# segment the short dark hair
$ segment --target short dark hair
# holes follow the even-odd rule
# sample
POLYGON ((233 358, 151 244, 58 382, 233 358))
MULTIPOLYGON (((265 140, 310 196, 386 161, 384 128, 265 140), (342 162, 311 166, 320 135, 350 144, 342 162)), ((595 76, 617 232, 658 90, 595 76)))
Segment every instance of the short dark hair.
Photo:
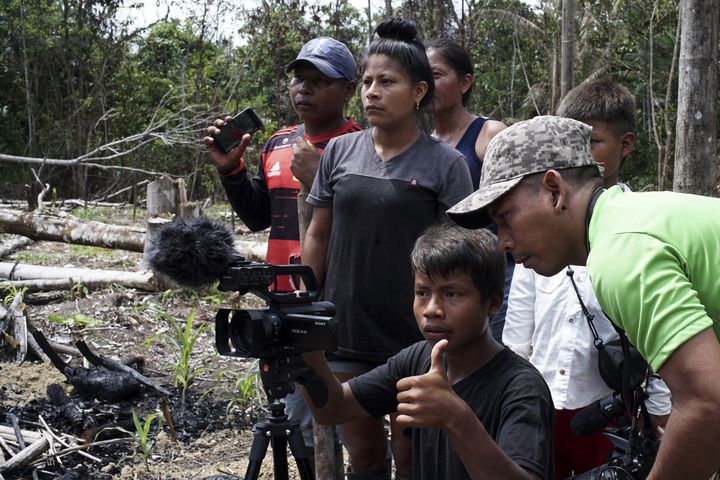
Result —
MULTIPOLYGON (((591 182, 595 187, 603 185, 603 178, 597 165, 586 165, 586 166, 566 168, 557 170, 561 175, 564 181, 569 184, 577 188, 581 188, 591 182)), ((523 178, 522 183, 533 186, 533 188, 539 188, 546 172, 542 171, 528 175, 523 178)))
MULTIPOLYGON (((474 75, 474 68, 470 57, 468 53, 463 47, 449 39, 445 38, 435 38, 425 43, 426 51, 432 49, 437 51, 455 72, 458 78, 463 78, 467 75, 474 75)), ((473 84, 471 83, 469 89, 462 95, 462 105, 467 106, 471 97, 473 84)))
POLYGON ((412 271, 431 277, 438 275, 445 278, 454 273, 466 273, 471 277, 483 300, 487 301, 494 295, 503 293, 506 267, 505 256, 497 250, 497 236, 485 229, 469 230, 448 221, 430 226, 416 241, 411 254, 412 271))
POLYGON ((636 113, 635 98, 626 87, 607 79, 593 79, 584 82, 568 92, 561 102, 557 109, 557 115, 581 121, 604 121, 610 123, 617 134, 622 135, 635 132, 636 113))
POLYGON ((380 23, 375 30, 376 38, 371 43, 363 63, 363 69, 371 55, 386 55, 398 63, 406 72, 412 81, 416 83, 423 81, 427 83, 428 89, 425 95, 420 101, 420 107, 423 107, 432 101, 435 89, 433 76, 423 43, 417 39, 417 28, 413 22, 400 18, 391 18, 380 23))

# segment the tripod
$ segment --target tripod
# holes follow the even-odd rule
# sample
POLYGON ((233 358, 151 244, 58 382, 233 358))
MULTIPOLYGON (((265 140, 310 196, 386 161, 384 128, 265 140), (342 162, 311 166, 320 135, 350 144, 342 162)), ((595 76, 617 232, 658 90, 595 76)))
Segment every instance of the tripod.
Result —
MULTIPOLYGON (((285 412, 285 405, 280 400, 293 391, 295 387, 294 382, 302 372, 306 372, 309 368, 303 363, 300 355, 296 354, 269 358, 260 358, 260 372, 263 385, 269 400, 270 416, 256 423, 254 427, 254 438, 252 443, 249 462, 244 479, 249 480, 257 480, 261 467, 262 462, 267 452, 268 445, 272 446, 273 456, 274 476, 275 480, 288 480, 288 469, 287 448, 288 444, 296 462, 301 480, 315 480, 314 475, 301 432, 298 420, 289 420, 285 412)), ((315 386, 310 395, 314 395, 315 386)))
POLYGON ((304 443, 298 422, 289 420, 284 411, 286 406, 276 398, 269 406, 272 415, 254 425, 255 432, 250 454, 250 459, 245 476, 245 480, 257 480, 262 462, 266 454, 268 445, 272 444, 274 475, 275 480, 288 480, 288 470, 287 447, 289 443, 291 452, 295 460, 302 480, 314 480, 314 476, 304 443))

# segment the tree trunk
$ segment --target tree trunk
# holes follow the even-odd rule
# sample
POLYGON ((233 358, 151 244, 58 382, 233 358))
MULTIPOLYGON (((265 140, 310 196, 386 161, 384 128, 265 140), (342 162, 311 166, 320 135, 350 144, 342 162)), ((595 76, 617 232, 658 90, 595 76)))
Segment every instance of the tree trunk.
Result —
POLYGON ((6 209, 0 209, 0 227, 7 233, 17 234, 36 240, 46 240, 129 250, 142 253, 145 233, 144 229, 130 226, 111 225, 93 221, 84 221, 76 217, 59 215, 51 213, 37 213, 6 209))
POLYGON ((575 0, 562 0, 562 29, 561 52, 561 85, 560 98, 563 98, 573 86, 573 60, 574 38, 574 28, 575 0))
POLYGON ((92 269, 52 267, 30 265, 12 262, 0 262, 0 278, 11 280, 2 284, 19 287, 25 286, 31 289, 47 289, 70 288, 76 284, 81 284, 89 288, 102 288, 114 283, 129 288, 136 288, 148 291, 158 291, 158 282, 153 273, 149 272, 132 272, 92 269))
POLYGON ((704 195, 712 195, 718 178, 716 135, 717 57, 717 29, 719 4, 714 0, 681 0, 680 7, 681 37, 678 90, 677 136, 675 165, 673 183, 673 190, 704 195))

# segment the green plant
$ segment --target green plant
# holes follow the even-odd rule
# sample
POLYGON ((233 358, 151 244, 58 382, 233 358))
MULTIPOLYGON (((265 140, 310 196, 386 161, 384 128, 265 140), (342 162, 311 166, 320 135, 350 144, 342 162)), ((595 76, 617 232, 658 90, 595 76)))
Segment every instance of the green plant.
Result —
POLYGON ((25 294, 28 288, 24 287, 19 289, 15 286, 2 286, 0 283, 0 289, 8 292, 4 298, 2 302, 6 305, 10 304, 19 293, 25 294))
POLYGON ((167 289, 162 292, 161 297, 161 303, 164 304, 168 302, 173 297, 174 293, 175 292, 171 289, 167 289))
POLYGON ((75 327, 79 326, 86 327, 95 327, 99 326, 103 323, 92 317, 79 313, 73 313, 72 315, 65 317, 53 314, 48 314, 48 319, 54 323, 71 327, 75 327))
POLYGON ((255 404, 261 404, 264 400, 265 396, 264 392, 260 386, 260 381, 258 373, 258 362, 256 359, 242 375, 236 375, 235 382, 235 396, 228 404, 226 408, 226 413, 230 413, 233 409, 244 413, 247 409, 255 404))
POLYGON ((135 431, 133 432, 121 427, 111 427, 100 431, 97 435, 106 430, 116 430, 126 434, 135 440, 143 457, 147 469, 149 469, 147 461, 152 448, 152 444, 149 439, 149 435, 150 429, 154 420, 158 419, 158 429, 162 429, 162 417, 158 413, 154 413, 147 416, 143 423, 133 408, 131 409, 135 431))
POLYGON ((188 387, 191 385, 196 375, 202 372, 203 368, 193 368, 190 362, 191 355, 194 345, 201 334, 207 330, 207 326, 203 324, 194 329, 193 328, 195 321, 195 310, 193 309, 183 325, 182 323, 177 321, 174 317, 163 311, 155 310, 161 317, 165 319, 172 329, 173 335, 168 335, 168 339, 175 349, 174 358, 175 362, 173 376, 173 383, 175 388, 181 386, 181 403, 184 407, 188 387))
POLYGON ((112 213, 112 209, 105 207, 88 207, 84 208, 77 208, 70 211, 71 215, 86 220, 91 220, 105 222, 109 221, 111 217, 112 213))
POLYGON ((89 289, 82 282, 78 282, 73 284, 70 290, 70 296, 72 299, 83 298, 87 297, 89 293, 89 289))

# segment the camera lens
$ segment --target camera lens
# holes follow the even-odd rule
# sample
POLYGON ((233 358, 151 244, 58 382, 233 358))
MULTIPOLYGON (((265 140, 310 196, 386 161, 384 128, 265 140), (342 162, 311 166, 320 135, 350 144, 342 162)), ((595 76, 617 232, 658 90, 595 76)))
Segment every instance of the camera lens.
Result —
POLYGON ((256 356, 274 341, 275 337, 275 325, 278 321, 276 315, 268 315, 266 312, 258 310, 237 310, 233 312, 228 335, 235 349, 243 356, 256 356))

